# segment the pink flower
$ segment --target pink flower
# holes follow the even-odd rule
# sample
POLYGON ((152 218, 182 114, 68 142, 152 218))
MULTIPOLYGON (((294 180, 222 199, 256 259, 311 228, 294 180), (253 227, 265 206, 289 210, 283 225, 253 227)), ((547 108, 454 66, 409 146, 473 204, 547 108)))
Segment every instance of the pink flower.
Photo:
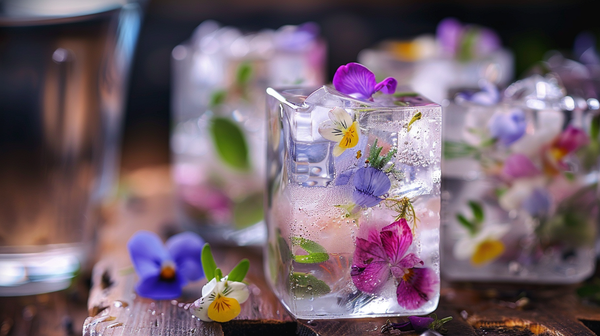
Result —
POLYGON ((578 128, 572 126, 568 126, 557 138, 552 146, 554 150, 558 150, 563 156, 576 150, 583 146, 588 144, 589 139, 586 133, 582 130, 578 128))
POLYGON ((351 273, 352 280, 357 288, 364 292, 373 294, 379 291, 389 279, 390 275, 399 283, 396 292, 398 304, 402 307, 408 309, 417 309, 430 300, 437 290, 438 281, 437 276, 432 269, 423 267, 423 261, 413 253, 407 253, 413 239, 412 233, 405 219, 401 219, 383 228, 379 233, 376 229, 369 230, 367 239, 357 238, 351 273))
POLYGON ((522 154, 514 154, 507 158, 504 164, 502 171, 502 175, 512 179, 527 177, 531 177, 541 174, 540 170, 534 165, 528 157, 522 154))

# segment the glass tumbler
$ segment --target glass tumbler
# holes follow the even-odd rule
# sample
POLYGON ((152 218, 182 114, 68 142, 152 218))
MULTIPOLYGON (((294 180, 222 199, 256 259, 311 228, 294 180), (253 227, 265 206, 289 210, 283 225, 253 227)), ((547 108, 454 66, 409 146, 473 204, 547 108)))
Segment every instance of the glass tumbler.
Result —
POLYGON ((130 66, 142 14, 141 3, 122 1, 7 1, 0 3, 0 296, 28 295, 65 289, 93 252, 93 234, 97 208, 113 188, 118 158, 122 116, 130 66))
POLYGON ((488 86, 485 90, 473 94, 459 95, 456 102, 448 107, 444 139, 442 272, 447 279, 461 281, 497 281, 559 284, 580 282, 594 272, 596 258, 594 249, 598 217, 598 160, 600 153, 598 101, 594 99, 583 99, 568 95, 559 78, 552 73, 545 76, 535 75, 515 82, 501 93, 488 86))
POLYGON ((296 318, 315 319, 352 318, 427 314, 436 309, 439 297, 439 254, 441 130, 442 108, 414 92, 375 96, 373 101, 361 101, 340 93, 328 85, 317 89, 302 88, 278 90, 268 89, 267 193, 266 218, 269 239, 264 252, 267 278, 276 295, 296 318), (331 134, 340 133, 346 134, 340 142, 330 141, 331 134))

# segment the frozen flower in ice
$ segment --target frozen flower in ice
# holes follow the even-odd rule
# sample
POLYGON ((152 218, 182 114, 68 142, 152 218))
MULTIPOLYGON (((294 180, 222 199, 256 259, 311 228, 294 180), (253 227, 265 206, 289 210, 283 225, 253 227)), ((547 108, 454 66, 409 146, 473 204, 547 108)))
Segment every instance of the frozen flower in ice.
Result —
POLYGON ((377 92, 380 91, 386 94, 392 94, 396 91, 397 82, 394 78, 388 77, 381 82, 377 83, 375 76, 371 71, 364 66, 358 63, 347 63, 349 64, 340 66, 334 75, 333 82, 335 89, 342 93, 346 94, 358 99, 368 100, 372 100, 372 95, 377 92))
POLYGON ((215 321, 218 322, 226 322, 232 320, 240 314, 241 310, 241 304, 245 302, 249 296, 249 291, 247 285, 242 282, 249 269, 250 264, 248 260, 244 259, 237 264, 227 276, 223 277, 221 270, 217 266, 215 262, 209 245, 207 243, 202 250, 202 259, 204 271, 209 282, 202 289, 202 297, 194 302, 191 310, 193 314, 201 320, 207 322, 215 321))
POLYGON ((457 49, 462 34, 463 28, 461 22, 454 18, 448 18, 441 20, 437 27, 436 34, 437 39, 443 51, 451 55, 456 55, 457 49))
POLYGON ((392 275, 398 284, 396 292, 398 305, 407 309, 417 309, 430 300, 436 291, 439 282, 433 269, 422 267, 424 262, 413 253, 407 253, 409 248, 412 244, 413 236, 406 220, 403 218, 385 227, 379 232, 375 229, 369 229, 368 239, 357 238, 351 271, 351 275, 354 285, 361 291, 373 294, 379 291, 392 275))
POLYGON ((469 259, 474 266, 481 266, 493 261, 502 255, 505 249, 505 247, 501 239, 508 231, 509 227, 508 225, 489 225, 484 227, 473 235, 467 234, 454 245, 453 255, 458 260, 465 260, 469 259))
POLYGON ((522 204, 522 208, 529 213, 532 217, 543 217, 547 215, 550 209, 551 205, 551 197, 549 193, 546 189, 540 188, 535 188, 528 197, 524 199, 522 204))
POLYGON ((186 232, 175 235, 168 240, 165 247, 157 235, 147 231, 137 231, 130 239, 127 245, 132 262, 140 280, 136 286, 136 291, 140 296, 158 300, 163 299, 173 299, 179 297, 183 286, 189 281, 199 280, 204 275, 201 263, 201 252, 204 241, 194 233, 186 232))
POLYGON ((474 103, 480 105, 489 106, 497 104, 500 100, 500 95, 498 90, 496 86, 492 83, 483 79, 480 84, 481 91, 473 92, 469 92, 467 91, 459 93, 456 98, 459 103, 463 101, 474 103))
POLYGON ((545 177, 542 175, 533 177, 516 179, 512 181, 510 187, 501 194, 498 200, 501 207, 507 211, 520 210, 524 201, 529 197, 536 188, 543 188, 545 184, 545 177))
POLYGON ((226 322, 232 320, 240 314, 241 310, 241 304, 247 300, 249 296, 249 291, 245 283, 234 281, 230 281, 225 278, 218 281, 214 278, 202 288, 202 297, 195 302, 192 307, 193 314, 201 320, 207 322, 215 321, 218 322, 226 322))
POLYGON ((512 179, 527 177, 531 177, 539 175, 541 172, 531 161, 528 157, 522 154, 513 154, 505 160, 503 167, 502 174, 506 177, 512 179))
POLYGON ((326 139, 337 143, 333 151, 334 156, 340 156, 346 149, 354 147, 358 144, 359 136, 358 122, 353 120, 353 119, 345 109, 337 107, 329 112, 329 116, 330 120, 325 121, 319 128, 319 133, 326 139))
POLYGON ((492 116, 488 125, 488 128, 492 137, 507 146, 520 139, 525 134, 526 128, 526 124, 525 115, 523 111, 519 109, 514 109, 507 113, 497 113, 492 116))
POLYGON ((493 30, 483 27, 475 25, 464 25, 454 18, 446 18, 438 24, 436 35, 439 43, 443 51, 449 55, 457 58, 462 61, 468 61, 475 58, 487 55, 497 50, 501 47, 501 43, 499 37, 493 30))
POLYGON ((545 172, 550 175, 557 175, 562 170, 567 168, 562 160, 569 154, 588 144, 589 142, 589 136, 582 130, 572 126, 568 126, 553 142, 548 149, 544 158, 545 167, 545 172))
POLYGON ((353 200, 355 204, 364 207, 371 207, 377 205, 383 200, 382 196, 388 192, 391 186, 391 182, 387 174, 380 170, 372 167, 359 168, 354 175, 353 184, 355 186, 355 190, 353 194, 353 200))

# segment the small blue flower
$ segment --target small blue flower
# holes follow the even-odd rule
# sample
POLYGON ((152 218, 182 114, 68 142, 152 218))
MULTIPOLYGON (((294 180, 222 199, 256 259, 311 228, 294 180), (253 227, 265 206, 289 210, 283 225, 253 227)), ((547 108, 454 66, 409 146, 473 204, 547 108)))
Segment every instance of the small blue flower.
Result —
POLYGON ((130 239, 127 245, 132 262, 140 280, 136 286, 136 291, 140 296, 158 300, 167 299, 174 299, 180 296, 182 288, 187 282, 201 279, 204 275, 201 262, 201 254, 204 241, 196 234, 189 232, 180 233, 170 238, 166 243, 166 248, 159 237, 154 233, 146 231, 137 231, 130 239))
POLYGON ((391 183, 388 176, 382 171, 372 167, 367 167, 358 169, 355 174, 353 180, 353 185, 355 186, 355 190, 353 194, 353 201, 358 205, 364 207, 371 207, 379 204, 382 200, 381 196, 385 195, 389 190, 391 186, 391 183))
POLYGON ((537 188, 523 201, 522 205, 523 209, 528 212, 531 216, 538 217, 542 217, 548 214, 551 204, 551 199, 549 193, 545 190, 541 188, 537 188))
POLYGON ((489 123, 488 128, 492 137, 496 139, 501 143, 507 146, 518 140, 525 134, 526 126, 527 125, 524 112, 519 109, 514 109, 507 113, 497 113, 493 115, 489 123))

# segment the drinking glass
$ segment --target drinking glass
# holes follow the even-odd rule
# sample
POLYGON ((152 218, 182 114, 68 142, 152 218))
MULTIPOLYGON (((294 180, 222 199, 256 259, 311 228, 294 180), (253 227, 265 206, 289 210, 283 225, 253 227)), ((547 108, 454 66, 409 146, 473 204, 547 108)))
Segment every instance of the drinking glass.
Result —
POLYGON ((436 309, 439 297, 439 236, 441 136, 441 107, 416 93, 406 91, 393 95, 382 94, 374 96, 374 101, 358 100, 338 92, 329 85, 320 88, 268 89, 268 127, 267 166, 268 180, 266 220, 268 229, 268 242, 265 247, 265 270, 272 289, 291 313, 300 319, 324 319, 427 314, 436 309), (343 131, 346 136, 339 144, 324 137, 343 131))
POLYGON ((0 296, 28 295, 65 289, 85 264, 93 250, 93 236, 99 206, 112 189, 117 166, 122 118, 130 65, 142 14, 141 3, 122 1, 42 1, 38 0, 12 1, 0 2, 0 158, 0 281, 0 296))

